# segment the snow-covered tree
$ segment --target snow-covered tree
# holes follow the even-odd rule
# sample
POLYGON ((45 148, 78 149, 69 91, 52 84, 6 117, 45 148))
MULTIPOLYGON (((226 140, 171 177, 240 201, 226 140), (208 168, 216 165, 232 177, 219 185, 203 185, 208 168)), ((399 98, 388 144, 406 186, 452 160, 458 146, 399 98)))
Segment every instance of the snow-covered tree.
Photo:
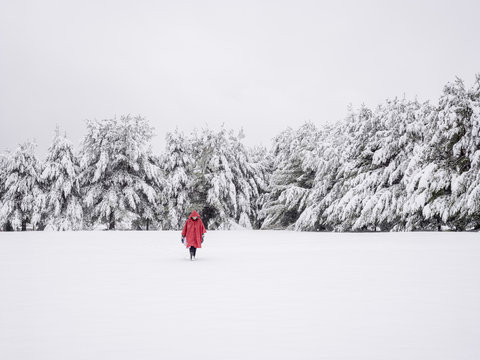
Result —
POLYGON ((187 137, 177 129, 173 132, 166 133, 166 150, 162 155, 161 167, 164 173, 165 179, 165 187, 163 192, 164 198, 164 215, 161 220, 163 229, 168 229, 177 230, 182 228, 186 218, 187 219, 191 208, 190 193, 192 190, 192 175, 195 162, 193 154, 193 145, 191 139, 187 137))
POLYGON ((458 182, 458 178, 470 169, 470 160, 465 150, 465 144, 468 140, 468 133, 471 128, 471 121, 472 111, 467 92, 462 81, 458 79, 453 83, 446 84, 438 105, 427 117, 427 124, 423 143, 419 151, 418 161, 409 173, 413 173, 410 177, 407 189, 407 200, 405 208, 408 214, 406 226, 407 230, 422 229, 440 230, 442 225, 457 228, 464 228, 464 217, 460 208, 456 208, 455 202, 457 198, 452 193, 452 183, 458 182))
POLYGON ((362 208, 362 202, 363 194, 355 187, 364 181, 368 174, 368 170, 370 169, 374 152, 377 148, 376 140, 371 138, 375 130, 378 126, 378 120, 369 108, 362 106, 356 114, 352 112, 346 120, 342 129, 345 139, 342 145, 342 156, 341 165, 338 171, 337 177, 338 185, 335 190, 335 196, 331 204, 324 210, 323 217, 327 219, 327 223, 335 230, 345 231, 351 229, 356 220, 360 215, 362 208))
POLYGON ((91 225, 108 224, 108 229, 123 228, 131 228, 133 222, 148 229, 157 211, 158 188, 162 187, 163 182, 160 169, 156 164, 152 156, 150 142, 153 135, 153 129, 144 117, 121 116, 120 119, 112 119, 87 121, 87 134, 84 139, 81 154, 81 170, 80 177, 81 185, 84 189, 84 202, 91 225))
POLYGON ((398 100, 397 98, 393 100, 387 100, 386 104, 377 107, 373 115, 374 119, 370 138, 366 141, 371 152, 371 161, 355 177, 352 185, 354 193, 358 195, 360 213, 352 225, 351 230, 390 230, 396 226, 401 227, 402 212, 405 196, 405 187, 404 178, 406 169, 412 156, 414 147, 421 139, 421 127, 418 120, 420 105, 417 101, 398 100))
POLYGON ((447 85, 441 98, 436 116, 437 130, 433 135, 429 145, 429 156, 433 161, 436 171, 442 171, 447 173, 446 178, 451 181, 445 188, 445 204, 436 205, 440 196, 430 203, 426 204, 424 211, 428 217, 443 215, 442 220, 450 228, 457 230, 480 227, 480 199, 479 174, 480 140, 480 75, 477 75, 472 89, 466 90, 462 80, 458 79, 452 84, 447 85), (439 149, 443 149, 443 154, 438 154, 439 149))
POLYGON ((261 217, 265 219, 262 224, 262 229, 283 228, 292 228, 302 212, 305 208, 307 199, 312 187, 316 169, 316 150, 320 137, 320 133, 313 123, 307 122, 296 131, 288 128, 274 138, 273 147, 274 171, 270 179, 269 190, 264 196, 264 206, 261 212, 261 217))
POLYGON ((242 227, 247 228, 256 228, 259 208, 258 206, 261 195, 267 191, 268 183, 266 182, 268 177, 267 170, 267 164, 258 157, 260 154, 265 153, 265 149, 257 148, 250 152, 241 141, 244 137, 243 128, 236 137, 231 129, 228 135, 229 147, 231 154, 232 162, 235 166, 230 167, 234 176, 233 183, 236 188, 237 197, 236 200, 238 208, 238 220, 235 221, 242 227))
POLYGON ((78 177, 79 169, 79 164, 74 152, 72 143, 64 136, 60 136, 58 126, 52 144, 49 148, 47 156, 43 166, 41 177, 44 183, 46 194, 46 202, 44 210, 46 214, 46 229, 53 230, 81 230, 83 227, 83 215, 82 202, 78 177))
POLYGON ((39 162, 35 154, 36 144, 32 142, 28 141, 19 145, 16 150, 7 157, 4 172, 5 181, 4 186, 5 191, 2 198, 0 213, 0 227, 11 226, 16 230, 20 229, 25 232, 29 223, 34 227, 38 226, 41 219, 42 210, 45 203, 45 198, 39 176, 40 166, 39 162))
POLYGON ((232 130, 228 131, 223 127, 217 132, 205 129, 193 135, 194 141, 194 150, 196 165, 193 174, 194 181, 191 198, 192 207, 199 209, 207 227, 211 229, 227 229, 237 226, 245 228, 252 228, 256 217, 251 205, 259 197, 259 190, 265 187, 261 168, 253 163, 246 148, 241 142, 243 135, 242 131, 236 136, 232 130))
POLYGON ((312 160, 317 163, 310 165, 316 169, 312 190, 309 192, 305 200, 305 208, 300 215, 294 224, 294 229, 298 231, 301 230, 313 231, 326 230, 334 230, 330 220, 324 216, 324 212, 330 206, 344 193, 343 182, 339 170, 344 161, 344 146, 346 139, 341 123, 323 125, 320 129, 319 139, 312 160))

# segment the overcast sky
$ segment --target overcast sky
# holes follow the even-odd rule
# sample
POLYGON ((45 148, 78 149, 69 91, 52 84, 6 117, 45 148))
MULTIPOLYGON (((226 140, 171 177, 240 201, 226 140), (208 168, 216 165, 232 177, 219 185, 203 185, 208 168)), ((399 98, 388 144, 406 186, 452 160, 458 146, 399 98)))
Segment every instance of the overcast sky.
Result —
POLYGON ((308 119, 318 124, 337 121, 345 116, 350 102, 356 108, 362 103, 372 107, 390 97, 403 96, 436 101, 445 83, 459 76, 470 86, 480 69, 480 1, 423 1, 302 1, 223 0, 213 1, 144 1, 140 0, 44 1, 0 0, 0 151, 29 139, 35 139, 39 145, 38 153, 42 158, 52 139, 57 122, 77 146, 85 131, 84 119, 98 119, 126 114, 146 116, 156 129, 154 150, 163 150, 165 132, 178 127, 185 131, 207 125, 216 129, 222 122, 234 129, 244 128, 246 145, 263 144, 268 146, 272 137, 288 126, 297 127, 308 119))

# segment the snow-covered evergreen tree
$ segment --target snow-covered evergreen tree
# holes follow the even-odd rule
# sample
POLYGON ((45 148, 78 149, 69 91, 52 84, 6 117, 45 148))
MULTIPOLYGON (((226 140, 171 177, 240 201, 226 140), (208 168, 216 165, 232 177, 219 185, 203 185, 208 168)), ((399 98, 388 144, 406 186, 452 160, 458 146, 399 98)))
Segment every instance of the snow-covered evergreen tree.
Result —
POLYGON ((371 164, 364 168, 364 172, 357 175, 354 186, 356 194, 360 194, 361 213, 352 226, 352 230, 388 230, 402 227, 402 212, 405 196, 405 188, 404 177, 406 169, 413 153, 414 148, 421 138, 417 114, 421 105, 416 101, 394 99, 389 101, 384 105, 377 108, 373 116, 377 119, 375 128, 369 141, 372 152, 371 164))
POLYGON ((336 199, 340 198, 343 192, 342 179, 339 175, 339 170, 344 161, 344 145, 346 141, 341 123, 323 125, 319 130, 319 140, 312 159, 316 164, 311 166, 316 168, 315 177, 313 181, 313 186, 305 200, 306 207, 301 213, 294 225, 295 230, 319 231, 320 230, 333 230, 333 226, 329 219, 324 216, 325 211, 336 199))
POLYGON ((406 209, 408 213, 407 230, 421 229, 430 230, 440 230, 442 225, 450 227, 457 227, 464 228, 464 217, 459 209, 455 209, 456 196, 452 196, 452 182, 456 182, 458 178, 470 168, 470 161, 465 151, 464 145, 467 140, 466 137, 471 126, 472 111, 466 90, 462 81, 458 79, 453 83, 446 84, 438 105, 428 116, 428 125, 425 132, 424 141, 420 151, 419 161, 413 169, 407 189, 407 196, 406 209))
POLYGON ((230 144, 229 148, 232 155, 234 166, 231 168, 234 175, 234 184, 236 188, 238 209, 238 220, 235 221, 243 228, 256 228, 259 208, 258 206, 261 195, 267 191, 268 183, 266 182, 268 177, 267 173, 266 162, 262 161, 258 158, 259 154, 264 153, 264 149, 256 148, 253 152, 246 148, 242 141, 244 137, 243 128, 236 137, 231 129, 228 135, 228 139, 230 144))
POLYGON ((165 177, 164 200, 164 215, 161 220, 163 229, 168 229, 177 230, 183 228, 184 222, 188 217, 191 206, 190 197, 192 189, 192 175, 195 162, 193 154, 193 146, 192 141, 177 129, 173 132, 166 133, 166 149, 162 156, 161 166, 165 177))
POLYGON ((46 229, 51 230, 79 230, 83 229, 83 215, 82 202, 78 177, 79 169, 79 164, 74 152, 72 143, 64 136, 60 136, 58 126, 52 144, 49 148, 41 176, 45 185, 46 197, 45 211, 46 215, 46 229))
MULTIPOLYGON (((449 175, 451 179, 450 186, 450 195, 448 199, 446 208, 448 214, 443 213, 446 220, 442 218, 448 227, 457 230, 462 230, 480 227, 480 199, 479 174, 480 140, 480 75, 477 75, 473 87, 467 91, 464 87, 463 81, 457 79, 455 83, 447 85, 440 101, 437 116, 439 126, 431 141, 430 147, 432 151, 430 155, 449 175), (434 151, 443 147, 448 158, 438 162, 438 154, 434 151)), ((430 213, 430 203, 425 207, 430 213)))
POLYGON ((344 124, 342 131, 345 135, 345 141, 342 145, 342 156, 341 165, 338 171, 337 178, 338 184, 333 201, 325 210, 322 215, 327 219, 327 223, 335 230, 344 231, 351 229, 356 220, 360 215, 362 208, 362 202, 363 194, 355 187, 364 181, 368 175, 368 171, 371 165, 373 153, 377 148, 377 140, 372 138, 374 131, 378 126, 378 120, 369 108, 362 106, 357 113, 351 113, 344 124))
POLYGON ((28 223, 35 227, 40 223, 42 211, 45 203, 45 198, 39 176, 40 166, 39 162, 35 154, 36 144, 32 142, 28 141, 19 145, 16 150, 7 157, 4 172, 5 180, 4 187, 5 191, 2 198, 0 213, 0 227, 11 226, 16 230, 26 231, 28 223))
POLYGON ((237 226, 245 228, 252 228, 255 217, 251 204, 259 197, 259 189, 266 187, 262 180, 261 169, 250 160, 248 151, 241 142, 242 132, 235 136, 233 130, 228 131, 223 127, 217 132, 205 129, 193 135, 196 164, 193 175, 194 179, 194 186, 192 190, 192 207, 199 209, 207 227, 211 229, 227 229, 237 226))
POLYGON ((120 119, 113 118, 100 121, 87 121, 88 132, 83 141, 83 146, 81 154, 81 171, 80 176, 81 184, 85 191, 84 202, 91 225, 107 224, 108 229, 123 228, 131 228, 133 222, 148 229, 155 217, 157 209, 158 188, 162 187, 163 182, 160 169, 155 163, 151 152, 150 141, 153 135, 153 129, 144 117, 121 116, 120 119))
POLYGON ((269 191, 264 196, 264 206, 261 212, 261 216, 264 220, 261 229, 292 228, 304 209, 315 177, 316 165, 316 150, 320 136, 319 131, 312 122, 306 122, 296 131, 288 128, 275 137, 272 150, 275 170, 270 178, 269 191))

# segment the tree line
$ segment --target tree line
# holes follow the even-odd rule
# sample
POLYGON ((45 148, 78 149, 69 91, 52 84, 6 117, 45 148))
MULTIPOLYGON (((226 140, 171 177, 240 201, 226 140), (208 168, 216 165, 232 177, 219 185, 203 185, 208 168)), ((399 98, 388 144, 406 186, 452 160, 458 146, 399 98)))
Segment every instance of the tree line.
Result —
POLYGON ((162 153, 154 154, 151 147, 154 130, 145 118, 140 116, 86 121, 87 130, 79 149, 75 149, 70 140, 57 130, 44 162, 36 158, 36 144, 28 141, 19 145, 14 151, 0 153, 0 227, 4 230, 146 229, 179 229, 192 209, 199 211, 208 229, 282 229, 308 231, 360 231, 479 230, 480 224, 480 76, 476 75, 473 85, 467 89, 461 79, 448 83, 436 103, 401 98, 389 99, 372 110, 364 105, 355 110, 350 108, 346 117, 337 123, 317 125, 308 121, 297 129, 287 128, 274 137, 272 147, 268 149, 262 146, 248 147, 243 144, 243 132, 222 127, 218 130, 196 129, 187 135, 178 130, 166 133, 166 147, 162 153))

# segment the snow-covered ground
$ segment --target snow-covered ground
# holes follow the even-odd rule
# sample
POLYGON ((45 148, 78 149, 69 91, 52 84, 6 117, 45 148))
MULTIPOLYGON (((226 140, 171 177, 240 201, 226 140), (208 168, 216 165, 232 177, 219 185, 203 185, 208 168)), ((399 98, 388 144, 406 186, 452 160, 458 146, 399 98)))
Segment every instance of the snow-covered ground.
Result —
POLYGON ((197 251, 198 260, 191 262, 177 232, 57 232, 0 233, 0 359, 10 360, 175 359, 364 359, 480 360, 480 233, 371 233, 353 234, 274 231, 208 231, 203 249, 197 251))

